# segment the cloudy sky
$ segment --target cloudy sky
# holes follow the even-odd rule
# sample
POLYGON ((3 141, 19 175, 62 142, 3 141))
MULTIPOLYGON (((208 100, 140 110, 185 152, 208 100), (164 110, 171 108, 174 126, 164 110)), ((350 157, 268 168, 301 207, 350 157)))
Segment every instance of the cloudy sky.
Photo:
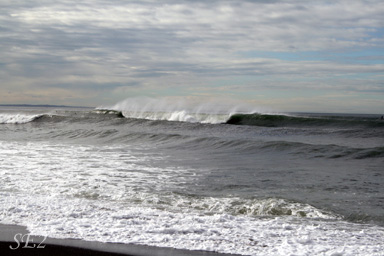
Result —
POLYGON ((90 0, 86 1, 70 0, 30 0, 26 1, 0 0, 0 104, 56 104, 94 106, 110 104, 129 98, 142 96, 201 101, 217 100, 239 102, 266 109, 281 111, 350 112, 384 113, 384 0, 338 0, 330 1, 284 0, 230 0, 226 1, 212 0, 162 0, 90 0))

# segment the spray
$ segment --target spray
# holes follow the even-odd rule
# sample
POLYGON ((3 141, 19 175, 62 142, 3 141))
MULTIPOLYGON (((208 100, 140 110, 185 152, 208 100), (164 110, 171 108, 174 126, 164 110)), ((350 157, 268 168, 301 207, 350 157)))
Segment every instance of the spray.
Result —
POLYGON ((100 107, 96 109, 108 109, 116 111, 121 111, 125 118, 133 118, 155 120, 162 120, 188 122, 195 123, 195 122, 204 123, 223 123, 227 121, 231 115, 239 113, 251 113, 255 112, 250 107, 243 104, 235 104, 225 103, 215 100, 211 100, 207 102, 200 102, 183 99, 158 98, 142 97, 137 97, 133 98, 129 98, 119 102, 112 106, 100 107))

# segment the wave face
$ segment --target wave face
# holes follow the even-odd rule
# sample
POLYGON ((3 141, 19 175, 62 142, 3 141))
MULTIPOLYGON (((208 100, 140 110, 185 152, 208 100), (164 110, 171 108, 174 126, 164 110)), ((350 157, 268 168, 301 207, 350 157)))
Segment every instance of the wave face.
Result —
POLYGON ((253 113, 255 114, 237 114, 231 115, 229 119, 226 122, 227 124, 242 125, 261 126, 266 127, 314 127, 327 127, 364 127, 370 128, 379 127, 384 127, 384 121, 378 118, 377 116, 373 117, 343 116, 316 116, 312 117, 306 116, 275 115, 274 115, 253 113))

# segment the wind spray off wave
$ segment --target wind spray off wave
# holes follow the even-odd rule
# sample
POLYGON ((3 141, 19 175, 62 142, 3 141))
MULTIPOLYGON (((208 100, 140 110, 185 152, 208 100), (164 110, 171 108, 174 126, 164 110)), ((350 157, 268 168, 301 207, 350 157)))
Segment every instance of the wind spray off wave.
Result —
POLYGON ((237 113, 249 113, 249 107, 238 105, 230 105, 216 102, 194 103, 178 100, 146 98, 131 98, 118 103, 112 106, 101 106, 95 109, 102 111, 112 110, 120 112, 125 118, 132 118, 154 120, 162 120, 197 123, 210 123, 212 124, 225 123, 232 114, 237 113))

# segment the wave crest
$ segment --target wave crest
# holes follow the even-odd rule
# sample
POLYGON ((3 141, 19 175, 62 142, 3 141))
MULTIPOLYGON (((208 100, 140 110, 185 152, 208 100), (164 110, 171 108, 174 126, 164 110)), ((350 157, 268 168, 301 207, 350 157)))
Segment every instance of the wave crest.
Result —
POLYGON ((40 118, 45 115, 43 114, 32 115, 24 114, 10 114, 4 113, 6 114, 0 114, 0 124, 22 124, 31 122, 40 118))
POLYGON ((131 118, 153 120, 161 120, 185 122, 198 123, 210 123, 212 124, 225 123, 233 113, 244 112, 244 107, 227 105, 220 103, 211 102, 201 103, 195 103, 179 101, 173 101, 169 99, 137 98, 131 98, 118 103, 112 106, 101 106, 95 109, 97 110, 121 112, 124 117, 131 118))

